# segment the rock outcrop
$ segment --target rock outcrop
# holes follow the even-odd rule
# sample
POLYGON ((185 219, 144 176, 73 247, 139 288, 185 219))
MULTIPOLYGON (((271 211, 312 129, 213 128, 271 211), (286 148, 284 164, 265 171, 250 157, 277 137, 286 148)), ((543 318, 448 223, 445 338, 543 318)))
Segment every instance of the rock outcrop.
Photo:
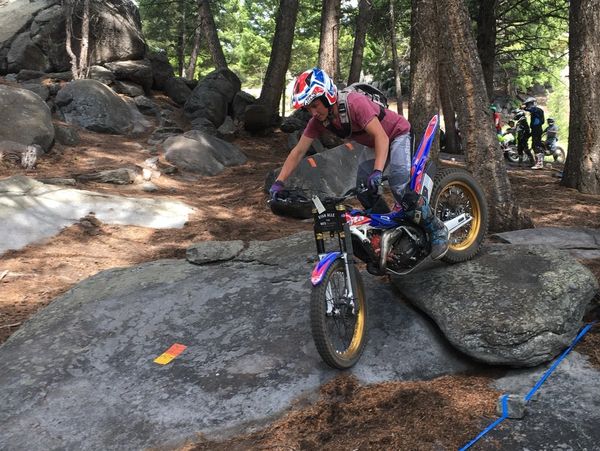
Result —
POLYGON ((48 151, 53 143, 55 135, 50 109, 40 97, 32 91, 15 87, 0 84, 0 120, 0 140, 12 141, 26 145, 36 144, 41 146, 44 151, 48 151))
POLYGON ((103 84, 95 80, 85 79, 87 80, 74 80, 60 90, 56 97, 56 104, 65 121, 71 124, 75 124, 92 131, 104 133, 125 134, 134 129, 130 110, 124 100, 103 84))
MULTIPOLYGON (((23 69, 31 69, 45 72, 58 71, 70 70, 70 60, 65 47, 66 38, 64 12, 61 0, 14 0, 0 5, 0 74, 15 73, 23 69)), ((91 0, 90 41, 90 64, 129 60, 142 60, 146 53, 146 45, 141 32, 141 23, 138 10, 133 2, 126 0, 113 0, 105 1, 91 0)), ((75 11, 74 30, 81 26, 77 18, 81 16, 82 2, 76 2, 78 10, 75 11)), ((77 40, 73 39, 73 47, 78 48, 77 40)))
POLYGON ((406 276, 393 278, 395 285, 408 300, 432 318, 453 346, 469 356, 486 363, 523 367, 534 366, 553 359, 571 343, 581 327, 583 316, 598 290, 598 284, 593 274, 564 251, 545 246, 515 245, 490 245, 483 248, 480 255, 471 261, 450 266, 443 265, 406 276))

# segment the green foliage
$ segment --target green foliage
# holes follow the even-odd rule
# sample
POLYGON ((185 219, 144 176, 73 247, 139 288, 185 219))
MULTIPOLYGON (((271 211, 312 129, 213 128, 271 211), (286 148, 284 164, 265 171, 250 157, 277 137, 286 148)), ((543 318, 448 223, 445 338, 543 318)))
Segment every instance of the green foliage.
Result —
MULTIPOLYGON (((568 20, 568 2, 544 0, 499 0, 497 12, 498 24, 497 50, 498 84, 511 86, 513 90, 524 91, 535 83, 557 87, 558 82, 557 73, 566 64, 568 20)), ((223 50, 229 65, 247 87, 260 87, 268 65, 279 4, 279 0, 212 0, 211 5, 223 50)), ((166 50, 175 68, 178 35, 183 27, 186 36, 185 53, 188 59, 191 52, 194 32, 197 26, 197 0, 139 0, 139 6, 145 35, 151 50, 166 50)), ((384 89, 394 89, 390 34, 389 0, 373 0, 373 16, 369 26, 363 61, 363 73, 382 83, 384 89)), ((322 0, 300 0, 289 71, 289 78, 317 64, 318 54, 322 0)), ((395 27, 404 91, 408 91, 410 54, 411 0, 393 0, 395 13, 395 27)), ((341 79, 347 79, 354 40, 354 30, 357 12, 357 0, 342 0, 342 10, 339 45, 341 79)), ((202 37, 196 75, 201 76, 213 70, 212 61, 202 37)), ((478 12, 479 0, 466 0, 470 11, 474 18, 478 12)))
POLYGON ((500 0, 497 12, 497 40, 496 44, 497 64, 504 79, 508 81, 519 90, 525 91, 534 84, 553 85, 557 82, 556 73, 566 65, 568 46, 568 2, 543 0, 500 0))
POLYGON ((569 89, 566 83, 566 78, 562 79, 557 77, 556 81, 553 84, 553 88, 547 100, 546 109, 546 116, 554 118, 559 129, 559 140, 560 144, 565 150, 567 149, 569 133, 569 89))

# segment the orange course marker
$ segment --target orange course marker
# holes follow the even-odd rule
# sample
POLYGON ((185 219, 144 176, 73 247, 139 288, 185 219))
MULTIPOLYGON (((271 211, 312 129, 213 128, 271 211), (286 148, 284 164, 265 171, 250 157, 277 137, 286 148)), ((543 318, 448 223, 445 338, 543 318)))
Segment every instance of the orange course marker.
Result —
POLYGON ((181 344, 175 343, 171 347, 158 357, 154 359, 154 363, 164 365, 170 362, 185 350, 187 346, 181 344))
POLYGON ((315 168, 316 166, 317 168, 317 164, 316 162, 312 157, 308 157, 307 160, 311 167, 315 168))

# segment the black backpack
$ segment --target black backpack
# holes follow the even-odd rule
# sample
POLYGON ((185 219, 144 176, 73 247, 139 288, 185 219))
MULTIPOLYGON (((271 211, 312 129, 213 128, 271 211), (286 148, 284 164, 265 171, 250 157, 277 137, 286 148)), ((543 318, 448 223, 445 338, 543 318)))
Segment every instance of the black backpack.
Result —
MULTIPOLYGON (((352 131, 347 100, 348 93, 357 92, 366 96, 380 107, 380 112, 377 118, 381 121, 385 116, 385 109, 388 108, 388 101, 384 94, 378 89, 366 83, 357 82, 350 85, 339 91, 338 96, 338 111, 342 127, 342 130, 335 127, 329 121, 325 127, 341 138, 347 138, 351 136, 352 131)), ((363 130, 354 134, 366 132, 363 130)))

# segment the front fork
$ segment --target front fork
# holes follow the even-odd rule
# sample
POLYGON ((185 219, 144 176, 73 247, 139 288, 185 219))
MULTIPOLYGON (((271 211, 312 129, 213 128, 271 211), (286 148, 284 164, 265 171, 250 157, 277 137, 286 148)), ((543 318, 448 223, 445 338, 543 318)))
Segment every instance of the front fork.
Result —
POLYGON ((315 266, 311 274, 311 282, 314 287, 322 283, 324 276, 331 265, 336 261, 341 258, 344 262, 347 291, 347 295, 349 299, 354 300, 354 294, 358 288, 358 283, 355 271, 350 267, 354 265, 354 256, 349 224, 345 223, 343 232, 339 234, 340 242, 341 252, 335 252, 323 253, 324 249, 323 239, 322 235, 317 237, 317 248, 319 252, 320 261, 315 266))

